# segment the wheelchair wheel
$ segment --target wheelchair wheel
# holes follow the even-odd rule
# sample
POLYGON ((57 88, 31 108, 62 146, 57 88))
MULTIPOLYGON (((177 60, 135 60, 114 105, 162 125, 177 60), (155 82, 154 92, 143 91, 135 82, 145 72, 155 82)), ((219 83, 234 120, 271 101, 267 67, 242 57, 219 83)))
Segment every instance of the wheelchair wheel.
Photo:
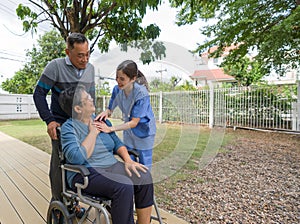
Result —
POLYGON ((60 201, 52 201, 50 204, 47 214, 47 224, 72 224, 72 215, 71 217, 65 205, 60 201))

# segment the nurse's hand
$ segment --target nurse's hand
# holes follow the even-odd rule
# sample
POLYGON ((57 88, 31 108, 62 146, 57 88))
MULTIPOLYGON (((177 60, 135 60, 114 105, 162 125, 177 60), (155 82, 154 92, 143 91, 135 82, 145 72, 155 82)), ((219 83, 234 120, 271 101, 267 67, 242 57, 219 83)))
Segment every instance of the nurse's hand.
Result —
POLYGON ((109 117, 111 116, 111 111, 108 109, 102 112, 98 115, 96 116, 95 120, 100 121, 105 120, 109 117))

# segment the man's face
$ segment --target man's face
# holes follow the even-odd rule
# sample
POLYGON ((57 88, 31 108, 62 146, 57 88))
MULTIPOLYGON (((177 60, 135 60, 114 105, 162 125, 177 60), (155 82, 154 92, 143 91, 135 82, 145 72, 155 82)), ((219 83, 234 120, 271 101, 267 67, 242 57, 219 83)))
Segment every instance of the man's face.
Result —
POLYGON ((77 69, 85 69, 87 64, 89 60, 90 53, 88 43, 86 42, 84 43, 75 43, 73 49, 66 49, 66 54, 68 55, 71 62, 77 69))

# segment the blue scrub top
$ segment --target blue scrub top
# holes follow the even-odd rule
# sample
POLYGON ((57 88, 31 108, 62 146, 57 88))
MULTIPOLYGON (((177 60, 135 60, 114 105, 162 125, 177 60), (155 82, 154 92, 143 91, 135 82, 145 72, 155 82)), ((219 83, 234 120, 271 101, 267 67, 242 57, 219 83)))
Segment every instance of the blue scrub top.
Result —
POLYGON ((123 130, 123 141, 127 147, 143 150, 148 150, 153 148, 155 138, 156 128, 156 123, 153 111, 150 102, 150 97, 146 87, 135 82, 133 88, 128 96, 125 95, 124 91, 119 89, 118 86, 114 87, 111 99, 109 105, 109 110, 114 110, 118 106, 122 112, 124 122, 130 121, 133 117, 140 118, 140 121, 136 127, 128 130, 123 130))

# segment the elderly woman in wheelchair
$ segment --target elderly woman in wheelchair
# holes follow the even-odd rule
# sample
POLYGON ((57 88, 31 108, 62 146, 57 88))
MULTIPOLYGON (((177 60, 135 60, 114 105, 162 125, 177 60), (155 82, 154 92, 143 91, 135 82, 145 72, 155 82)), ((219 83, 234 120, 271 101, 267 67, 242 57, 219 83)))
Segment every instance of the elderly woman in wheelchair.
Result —
MULTIPOLYGON (((114 224, 134 224, 133 209, 133 201, 135 204, 138 224, 150 224, 151 213, 153 202, 153 186, 151 174, 144 165, 133 161, 124 145, 114 132, 108 134, 99 131, 97 126, 100 122, 94 120, 95 107, 92 99, 83 86, 78 86, 67 89, 60 94, 59 101, 61 108, 71 117, 61 126, 61 144, 66 163, 83 165, 89 170, 88 185, 82 192, 97 197, 104 197, 111 200, 111 219, 114 224), (114 154, 119 155, 124 162, 121 162, 115 158, 114 154)), ((83 177, 78 173, 67 171, 67 182, 72 190, 76 192, 76 183, 84 184, 83 177)), ((108 121, 106 121, 108 126, 112 124, 108 121)))

